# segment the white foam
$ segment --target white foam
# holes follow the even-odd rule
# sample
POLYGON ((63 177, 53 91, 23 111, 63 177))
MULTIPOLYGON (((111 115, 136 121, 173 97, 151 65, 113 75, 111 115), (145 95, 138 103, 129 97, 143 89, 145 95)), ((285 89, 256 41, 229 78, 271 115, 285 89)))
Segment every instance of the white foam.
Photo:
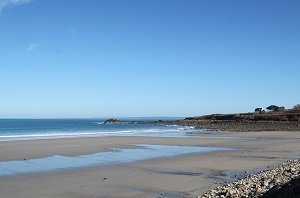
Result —
MULTIPOLYGON (((88 137, 111 136, 156 136, 161 137, 159 136, 165 137, 169 136, 173 137, 178 136, 182 136, 191 128, 185 127, 174 127, 169 126, 161 127, 154 126, 153 128, 149 128, 141 129, 142 128, 125 130, 123 129, 110 129, 104 132, 103 129, 99 129, 99 131, 79 131, 65 132, 51 131, 43 133, 24 133, 20 132, 19 134, 12 134, 0 135, 0 141, 9 141, 20 140, 43 139, 48 139, 67 138, 88 137)), ((94 122, 99 124, 104 122, 94 122)))
POLYGON ((104 122, 91 122, 99 125, 105 124, 104 123, 104 122))

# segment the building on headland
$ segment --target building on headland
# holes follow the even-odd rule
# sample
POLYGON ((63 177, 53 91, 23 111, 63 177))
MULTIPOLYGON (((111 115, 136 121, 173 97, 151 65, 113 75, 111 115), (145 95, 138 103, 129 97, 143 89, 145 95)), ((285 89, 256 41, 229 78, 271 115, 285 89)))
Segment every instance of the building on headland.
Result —
POLYGON ((255 108, 254 114, 255 113, 260 113, 264 112, 264 109, 262 108, 255 108))

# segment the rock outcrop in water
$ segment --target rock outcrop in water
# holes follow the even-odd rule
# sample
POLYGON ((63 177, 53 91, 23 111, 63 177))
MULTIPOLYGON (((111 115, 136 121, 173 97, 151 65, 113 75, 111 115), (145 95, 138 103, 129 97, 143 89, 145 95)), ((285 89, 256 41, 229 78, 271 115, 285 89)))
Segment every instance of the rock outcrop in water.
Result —
POLYGON ((104 124, 118 124, 123 123, 125 122, 117 119, 109 119, 105 121, 104 124))

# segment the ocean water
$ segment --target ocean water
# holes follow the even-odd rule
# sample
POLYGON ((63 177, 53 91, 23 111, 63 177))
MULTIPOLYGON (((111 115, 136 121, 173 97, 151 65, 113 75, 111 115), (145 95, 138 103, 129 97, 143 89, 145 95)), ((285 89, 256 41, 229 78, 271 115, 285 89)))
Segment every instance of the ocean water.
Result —
MULTIPOLYGON (((194 128, 178 126, 168 126, 148 124, 104 124, 105 118, 101 118, 99 119, 0 119, 0 141, 10 141, 21 140, 42 139, 67 138, 87 137, 110 136, 148 136, 171 137, 180 137, 185 136, 186 133, 192 131, 194 128)), ((124 118, 120 120, 133 121, 143 121, 166 120, 182 119, 180 118, 124 118)))

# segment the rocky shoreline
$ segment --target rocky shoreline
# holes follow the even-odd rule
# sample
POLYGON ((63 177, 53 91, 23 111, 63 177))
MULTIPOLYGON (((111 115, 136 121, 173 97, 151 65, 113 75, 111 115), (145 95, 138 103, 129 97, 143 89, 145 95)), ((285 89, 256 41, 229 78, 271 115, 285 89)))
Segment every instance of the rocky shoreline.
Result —
POLYGON ((205 128, 210 130, 221 131, 245 132, 252 131, 300 131, 300 110, 292 109, 294 110, 288 110, 268 112, 254 113, 249 113, 227 114, 215 114, 185 118, 184 120, 179 120, 175 122, 179 125, 195 126, 198 128, 205 128))
POLYGON ((264 131, 300 131, 300 123, 298 122, 284 121, 249 121, 247 120, 239 121, 217 120, 180 120, 176 121, 166 122, 163 124, 173 124, 185 126, 194 126, 198 128, 216 131, 223 131, 242 132, 246 132, 253 131, 251 132, 264 131))
POLYGON ((169 125, 192 126, 200 129, 204 129, 212 131, 224 131, 239 132, 243 132, 274 131, 300 131, 300 122, 286 121, 261 121, 239 120, 192 120, 188 119, 171 121, 165 121, 161 120, 155 121, 125 121, 114 119, 109 119, 104 122, 104 124, 148 124, 169 125))
POLYGON ((261 197, 266 198, 278 198, 282 197, 289 198, 300 198, 300 160, 290 160, 286 163, 280 164, 280 165, 269 170, 261 171, 260 173, 248 175, 248 176, 235 182, 219 186, 209 191, 198 197, 199 198, 257 198, 261 197))

